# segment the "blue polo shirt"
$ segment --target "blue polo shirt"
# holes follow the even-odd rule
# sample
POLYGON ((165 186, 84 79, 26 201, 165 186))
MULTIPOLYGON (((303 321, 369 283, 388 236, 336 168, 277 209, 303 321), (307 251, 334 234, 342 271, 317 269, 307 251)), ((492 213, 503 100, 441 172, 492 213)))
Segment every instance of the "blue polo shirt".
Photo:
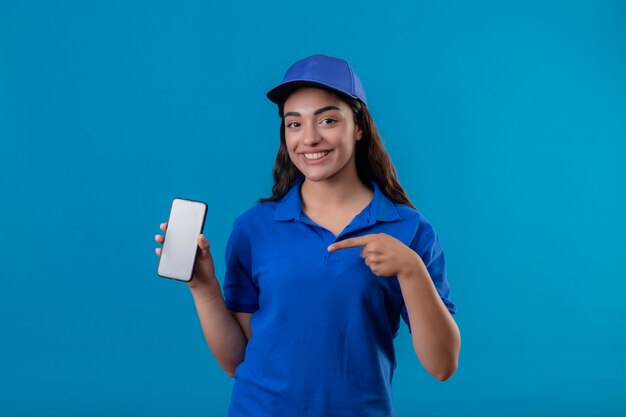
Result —
POLYGON ((400 316, 410 325, 397 277, 376 277, 360 256, 361 247, 343 249, 329 254, 327 246, 343 239, 377 233, 386 233, 400 240, 419 254, 426 266, 441 298, 453 316, 457 310, 455 304, 451 301, 443 251, 435 230, 422 214, 406 205, 395 203, 385 196, 374 180, 370 184, 374 192, 373 199, 338 236, 310 220, 302 210, 300 190, 304 177, 300 177, 285 196, 279 201, 261 203, 249 209, 235 219, 225 252, 226 269, 223 287, 226 306, 232 311, 253 313, 251 317, 252 336, 247 345, 244 359, 236 369, 229 413, 230 417, 393 416, 391 382, 396 363, 393 341, 399 330, 400 316))

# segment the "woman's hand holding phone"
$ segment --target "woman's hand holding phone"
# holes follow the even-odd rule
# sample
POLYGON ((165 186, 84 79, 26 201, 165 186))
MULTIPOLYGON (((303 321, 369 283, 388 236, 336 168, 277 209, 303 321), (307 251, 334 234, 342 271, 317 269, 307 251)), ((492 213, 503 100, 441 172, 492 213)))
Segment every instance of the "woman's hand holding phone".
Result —
MULTIPOLYGON (((200 249, 197 256, 192 280, 186 283, 190 289, 195 290, 205 289, 210 291, 217 283, 217 279, 215 275, 215 271, 213 259, 210 250, 210 243, 201 233, 196 240, 200 249)), ((164 241, 164 235, 156 234, 154 240, 162 245, 164 241)), ((167 229, 167 222, 165 222, 160 224, 160 229, 165 232, 167 229)), ((155 252, 159 257, 161 254, 162 248, 155 248, 155 252)))

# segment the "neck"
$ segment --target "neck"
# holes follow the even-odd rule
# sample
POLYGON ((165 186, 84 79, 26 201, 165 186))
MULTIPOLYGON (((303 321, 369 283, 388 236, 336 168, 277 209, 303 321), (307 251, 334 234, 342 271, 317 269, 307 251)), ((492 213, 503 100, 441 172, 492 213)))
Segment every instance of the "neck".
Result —
POLYGON ((355 205, 360 205, 365 201, 366 203, 370 201, 373 195, 373 191, 365 185, 363 185, 355 170, 348 175, 336 176, 319 181, 315 181, 305 178, 300 189, 303 210, 312 209, 320 209, 325 210, 329 208, 335 208, 339 209, 343 207, 355 205))

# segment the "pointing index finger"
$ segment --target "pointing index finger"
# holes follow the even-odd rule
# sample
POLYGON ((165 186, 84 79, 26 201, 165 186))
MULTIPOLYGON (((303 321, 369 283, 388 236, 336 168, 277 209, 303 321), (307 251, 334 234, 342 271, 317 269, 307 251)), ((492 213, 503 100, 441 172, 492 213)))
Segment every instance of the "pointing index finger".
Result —
POLYGON ((370 242, 372 235, 359 236, 361 237, 350 238, 337 242, 328 246, 328 251, 331 252, 341 249, 356 247, 368 245, 366 244, 370 242))

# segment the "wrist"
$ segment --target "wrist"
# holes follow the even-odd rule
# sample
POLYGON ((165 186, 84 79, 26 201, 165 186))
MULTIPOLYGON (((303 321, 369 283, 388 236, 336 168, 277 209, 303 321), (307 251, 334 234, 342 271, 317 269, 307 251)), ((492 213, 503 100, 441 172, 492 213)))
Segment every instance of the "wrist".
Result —
POLYGON ((415 254, 415 258, 412 262, 408 264, 398 272, 397 276, 398 280, 404 281, 413 280, 419 275, 420 271, 426 269, 424 263, 419 255, 415 254))
POLYGON ((217 279, 213 279, 206 283, 199 283, 196 285, 188 285, 195 303, 198 304, 202 304, 211 303, 218 299, 222 297, 221 288, 217 279))

